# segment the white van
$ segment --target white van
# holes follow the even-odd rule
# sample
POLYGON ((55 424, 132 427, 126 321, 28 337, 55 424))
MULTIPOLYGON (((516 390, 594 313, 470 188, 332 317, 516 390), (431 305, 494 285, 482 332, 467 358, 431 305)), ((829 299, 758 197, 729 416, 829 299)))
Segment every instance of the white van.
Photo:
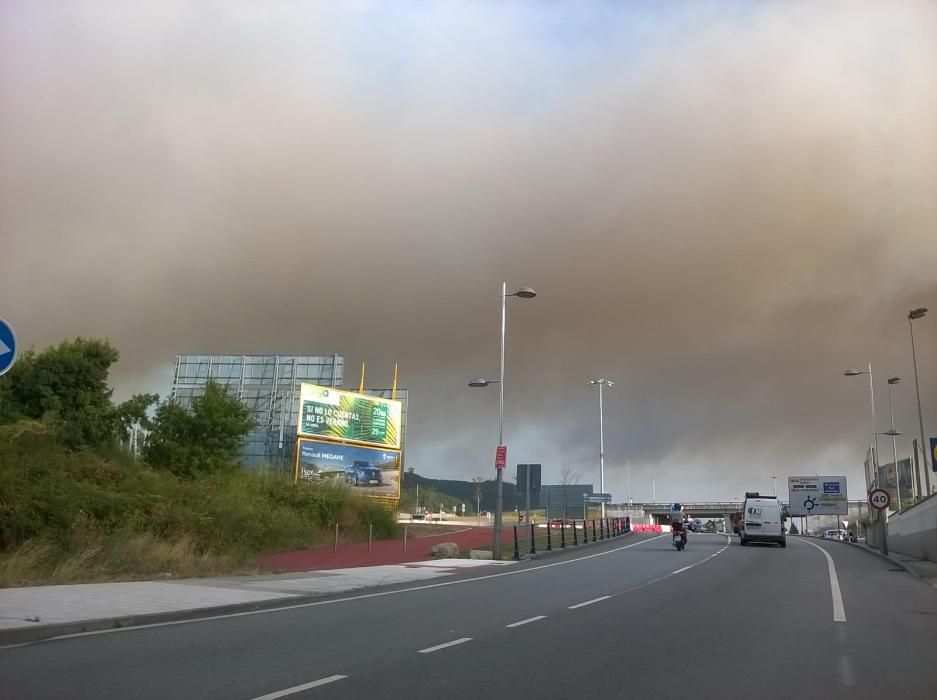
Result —
POLYGON ((752 542, 766 542, 778 544, 782 547, 786 547, 786 537, 784 525, 784 517, 781 505, 776 496, 763 496, 756 492, 746 494, 740 525, 740 542, 743 547, 752 542))

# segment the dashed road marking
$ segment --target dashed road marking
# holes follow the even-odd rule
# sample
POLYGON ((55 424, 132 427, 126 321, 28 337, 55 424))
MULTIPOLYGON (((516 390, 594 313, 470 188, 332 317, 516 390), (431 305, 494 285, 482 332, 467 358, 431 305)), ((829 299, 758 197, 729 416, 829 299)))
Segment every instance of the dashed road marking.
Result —
POLYGON ((514 628, 547 618, 545 615, 540 615, 506 625, 507 628, 514 628))
POLYGON ((573 605, 567 607, 571 610, 576 609, 590 605, 606 600, 610 598, 610 596, 606 595, 580 603, 573 605))
POLYGON ((430 653, 461 644, 471 641, 473 638, 460 638, 455 640, 420 650, 417 652, 423 654, 430 653))
POLYGON ((254 698, 253 700, 274 700, 310 689, 328 684, 348 677, 344 675, 334 675, 303 684, 295 686, 254 698))

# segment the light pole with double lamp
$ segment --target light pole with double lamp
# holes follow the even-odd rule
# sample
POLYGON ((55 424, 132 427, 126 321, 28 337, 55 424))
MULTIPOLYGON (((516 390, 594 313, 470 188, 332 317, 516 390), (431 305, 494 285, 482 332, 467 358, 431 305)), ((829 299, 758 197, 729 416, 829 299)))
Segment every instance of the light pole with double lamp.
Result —
MULTIPOLYGON (((524 299, 535 298, 536 292, 528 287, 522 287, 509 295, 506 291, 507 285, 503 282, 501 293, 500 373, 498 380, 476 379, 468 383, 470 387, 485 387, 496 382, 499 386, 499 448, 504 445, 504 436, 503 432, 504 416, 505 351, 506 317, 506 300, 508 296, 512 296, 524 299)), ((500 561, 502 554, 501 540, 503 512, 503 466, 496 464, 496 504, 494 524, 492 559, 500 561)))
MULTIPOLYGON (((590 380, 590 385, 594 387, 598 385, 599 393, 600 441, 599 450, 600 482, 600 492, 605 495, 604 476, 604 417, 603 388, 611 388, 614 386, 614 381, 604 378, 596 379, 590 380)), ((604 500, 601 505, 601 516, 604 520, 606 516, 606 505, 604 500)))
POLYGON ((929 310, 925 307, 920 307, 909 311, 908 316, 912 350, 918 413, 920 435, 920 447, 922 458, 921 465, 923 469, 925 477, 925 482, 926 496, 931 495, 930 472, 928 468, 928 461, 927 448, 925 444, 920 392, 913 331, 913 321, 923 318, 929 310))
POLYGON ((871 363, 869 363, 867 372, 855 369, 849 369, 844 372, 844 376, 851 377, 868 375, 869 379, 873 442, 872 443, 872 466, 874 477, 870 479, 869 473, 866 473, 866 491, 868 492, 875 480, 878 476, 879 462, 877 443, 878 434, 876 428, 874 394, 874 383, 871 363))

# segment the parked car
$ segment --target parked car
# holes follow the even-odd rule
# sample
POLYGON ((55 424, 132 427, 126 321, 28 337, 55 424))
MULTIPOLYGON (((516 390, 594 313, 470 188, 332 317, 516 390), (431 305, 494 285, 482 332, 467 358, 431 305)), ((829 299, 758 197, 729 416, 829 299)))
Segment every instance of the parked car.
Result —
POLYGON ((849 536, 846 530, 840 529, 831 529, 824 532, 823 538, 828 539, 839 541, 848 541, 849 536))

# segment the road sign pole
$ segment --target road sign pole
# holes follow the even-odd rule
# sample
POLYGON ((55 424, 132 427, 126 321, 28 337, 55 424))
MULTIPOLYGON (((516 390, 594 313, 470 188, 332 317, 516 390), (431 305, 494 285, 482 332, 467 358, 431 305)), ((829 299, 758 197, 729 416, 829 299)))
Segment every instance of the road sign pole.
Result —
POLYGON ((530 474, 532 465, 528 464, 526 467, 526 513, 525 517, 528 524, 531 522, 530 513, 531 487, 530 480, 531 475, 530 474))

